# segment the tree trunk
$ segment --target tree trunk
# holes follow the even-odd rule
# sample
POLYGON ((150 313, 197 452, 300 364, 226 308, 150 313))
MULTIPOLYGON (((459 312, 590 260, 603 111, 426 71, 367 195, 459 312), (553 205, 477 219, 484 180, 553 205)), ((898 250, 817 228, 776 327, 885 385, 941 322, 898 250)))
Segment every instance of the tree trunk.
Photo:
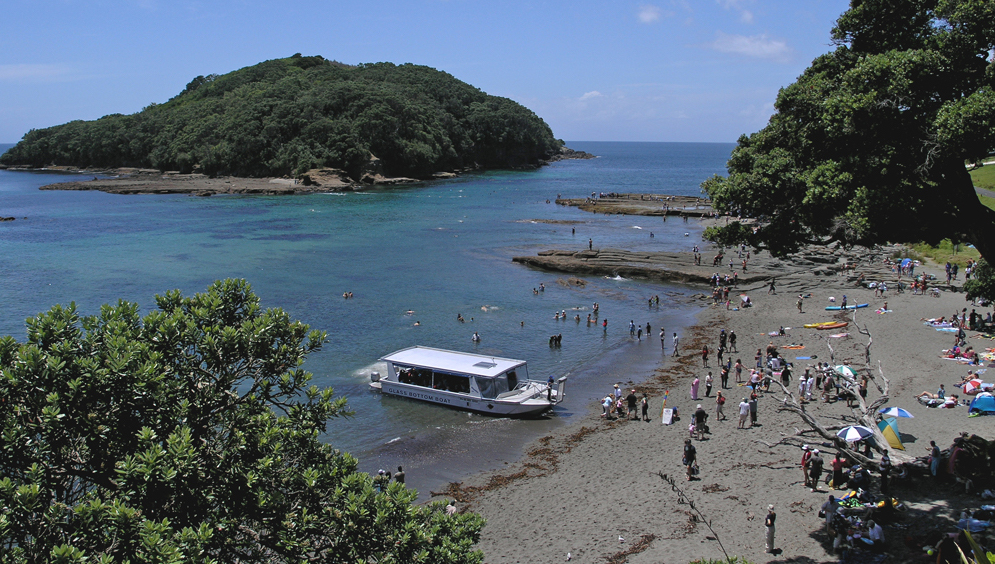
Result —
POLYGON ((964 164, 955 161, 947 166, 944 177, 949 179, 950 196, 957 210, 958 215, 955 227, 963 239, 969 242, 991 263, 995 263, 995 210, 989 208, 981 203, 973 185, 973 180, 964 164))

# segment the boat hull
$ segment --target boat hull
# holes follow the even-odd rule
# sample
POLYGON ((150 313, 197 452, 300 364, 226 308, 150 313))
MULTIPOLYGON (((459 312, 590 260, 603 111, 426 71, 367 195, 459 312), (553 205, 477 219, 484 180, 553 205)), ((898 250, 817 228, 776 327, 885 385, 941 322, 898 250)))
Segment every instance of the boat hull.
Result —
POLYGON ((553 401, 547 400, 545 395, 539 393, 537 397, 523 401, 517 400, 511 401, 500 399, 488 399, 394 382, 383 379, 378 382, 381 393, 441 405, 452 408, 490 415, 512 417, 533 417, 541 415, 553 407, 555 400, 555 389, 553 393, 553 401))

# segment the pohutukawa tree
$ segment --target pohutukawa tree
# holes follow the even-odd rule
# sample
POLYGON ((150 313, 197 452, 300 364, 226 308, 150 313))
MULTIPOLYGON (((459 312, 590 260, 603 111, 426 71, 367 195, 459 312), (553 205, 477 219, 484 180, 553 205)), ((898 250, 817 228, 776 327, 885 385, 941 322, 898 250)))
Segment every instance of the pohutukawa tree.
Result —
POLYGON ((446 515, 440 504, 413 506, 416 493, 396 483, 377 493, 368 474, 358 472, 356 459, 321 441, 328 419, 348 415, 345 399, 309 384, 313 375, 300 368, 307 354, 318 350, 327 338, 278 309, 263 310, 245 280, 226 280, 213 284, 207 292, 184 298, 177 290, 156 297, 158 309, 140 318, 137 305, 125 302, 103 306, 99 315, 81 317, 74 306, 58 307, 27 321, 27 341, 0 337, 0 561, 13 563, 42 562, 247 562, 286 563, 312 562, 447 563, 480 562, 483 554, 472 549, 484 521, 476 514, 446 515))
POLYGON ((776 254, 791 252, 808 243, 873 244, 883 242, 937 242, 945 238, 973 243, 985 257, 995 257, 995 212, 979 203, 966 164, 980 162, 995 149, 995 4, 990 0, 852 0, 850 9, 840 17, 831 33, 835 50, 814 60, 796 82, 779 91, 773 115, 763 130, 740 138, 728 164, 729 176, 709 178, 701 187, 710 195, 717 210, 756 219, 755 223, 730 222, 728 226, 710 229, 705 236, 724 244, 748 243, 776 254))

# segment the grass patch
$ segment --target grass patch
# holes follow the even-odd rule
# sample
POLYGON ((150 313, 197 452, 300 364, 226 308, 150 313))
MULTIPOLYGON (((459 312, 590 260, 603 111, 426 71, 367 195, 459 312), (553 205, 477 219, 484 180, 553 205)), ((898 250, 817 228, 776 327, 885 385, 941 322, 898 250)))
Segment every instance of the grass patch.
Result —
MULTIPOLYGON (((976 260, 980 259, 980 254, 974 247, 969 247, 965 244, 953 245, 949 239, 945 239, 937 246, 933 246, 921 243, 912 246, 912 251, 909 258, 915 258, 910 256, 915 253, 938 264, 944 264, 949 261, 952 264, 958 264, 962 267, 966 265, 968 259, 972 259, 976 260)), ((988 198, 994 202, 995 204, 995 199, 988 198)))
POLYGON ((970 171, 974 186, 991 190, 995 190, 995 164, 987 165, 970 171))
POLYGON ((995 198, 984 196, 979 194, 978 197, 983 205, 992 209, 995 209, 995 198))

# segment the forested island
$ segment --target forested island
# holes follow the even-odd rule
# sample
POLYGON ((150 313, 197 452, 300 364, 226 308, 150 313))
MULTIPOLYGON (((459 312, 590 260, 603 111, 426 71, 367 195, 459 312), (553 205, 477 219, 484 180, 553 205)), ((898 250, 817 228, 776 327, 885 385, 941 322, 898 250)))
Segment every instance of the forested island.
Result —
POLYGON ((354 182, 372 173, 388 177, 431 178, 433 174, 471 169, 535 167, 568 151, 539 116, 511 99, 492 96, 439 70, 411 64, 374 63, 351 66, 316 56, 295 56, 271 60, 222 75, 197 76, 176 96, 163 104, 153 104, 132 115, 112 114, 93 121, 74 121, 58 126, 33 130, 0 158, 0 166, 38 168, 56 166, 90 169, 141 168, 216 176, 263 177, 300 177, 315 169, 337 169, 354 182))

